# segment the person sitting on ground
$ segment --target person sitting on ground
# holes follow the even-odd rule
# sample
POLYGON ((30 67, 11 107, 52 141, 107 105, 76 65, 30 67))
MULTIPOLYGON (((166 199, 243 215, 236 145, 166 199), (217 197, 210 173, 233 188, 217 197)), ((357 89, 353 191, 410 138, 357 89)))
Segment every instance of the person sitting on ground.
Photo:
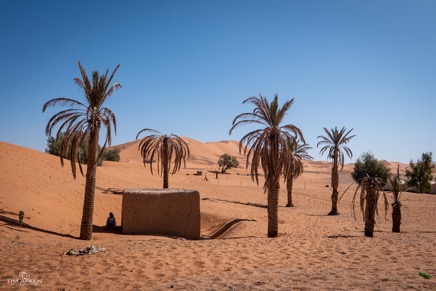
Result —
POLYGON ((106 228, 108 229, 117 227, 116 226, 116 220, 112 212, 110 212, 109 215, 108 219, 107 217, 106 228))

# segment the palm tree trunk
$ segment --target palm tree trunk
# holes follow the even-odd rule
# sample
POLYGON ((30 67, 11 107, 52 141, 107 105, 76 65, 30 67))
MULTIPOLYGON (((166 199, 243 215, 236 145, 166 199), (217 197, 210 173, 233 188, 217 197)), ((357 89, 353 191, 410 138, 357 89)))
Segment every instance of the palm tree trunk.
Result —
POLYGON ((330 215, 339 215, 339 213, 337 209, 338 199, 338 188, 339 180, 338 167, 338 163, 337 152, 335 152, 335 155, 333 163, 332 172, 331 185, 332 183, 332 196, 331 194, 332 206, 331 211, 327 214, 330 215))
POLYGON ((401 218, 401 203, 398 201, 394 201, 394 202, 392 205, 392 221, 393 223, 392 232, 396 232, 398 233, 400 232, 401 218))
POLYGON ((376 187, 373 182, 369 182, 366 186, 366 203, 365 216, 364 218, 365 222, 364 235, 368 237, 373 237, 374 228, 375 222, 375 212, 377 200, 376 191, 376 187))
POLYGON ((169 187, 169 181, 168 183, 169 175, 169 170, 168 143, 166 139, 164 139, 163 143, 163 147, 162 151, 163 153, 162 157, 163 177, 163 188, 166 189, 169 187))
POLYGON ((287 191, 287 198, 288 202, 286 206, 287 207, 294 207, 292 199, 293 180, 293 177, 288 177, 287 180, 287 185, 286 183, 287 191))
POLYGON ((268 237, 277 237, 278 233, 278 198, 279 188, 280 190, 279 182, 273 184, 271 188, 272 189, 268 189, 268 237))
POLYGON ((97 164, 96 159, 98 148, 99 127, 95 125, 95 129, 90 131, 90 137, 88 145, 88 155, 87 168, 85 189, 84 202, 83 206, 81 226, 80 231, 80 239, 87 240, 92 240, 93 221, 94 201, 95 194, 96 174, 96 170, 97 164))
POLYGON ((280 172, 278 168, 279 151, 277 139, 276 135, 272 134, 269 141, 270 143, 270 151, 268 159, 269 166, 268 173, 265 177, 267 181, 266 182, 268 186, 268 237, 277 237, 278 233, 278 197, 280 186, 280 172))

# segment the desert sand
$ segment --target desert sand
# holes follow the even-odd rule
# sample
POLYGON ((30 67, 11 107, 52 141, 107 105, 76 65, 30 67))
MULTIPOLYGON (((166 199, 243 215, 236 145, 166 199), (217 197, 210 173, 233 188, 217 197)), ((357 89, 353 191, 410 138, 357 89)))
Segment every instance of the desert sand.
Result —
MULTIPOLYGON (((91 241, 78 240, 85 179, 80 175, 74 181, 68 163, 61 167, 58 157, 0 141, 0 288, 10 289, 73 290, 357 290, 436 290, 436 195, 404 193, 401 198, 403 204, 401 233, 392 233, 391 208, 385 217, 381 206, 373 238, 364 237, 362 216, 357 207, 356 220, 352 214, 351 203, 355 185, 345 194, 339 204, 340 216, 327 216, 331 206, 330 165, 327 161, 305 162, 305 173, 294 182, 294 208, 286 208, 286 187, 282 184, 279 203, 279 237, 267 239, 266 198, 261 185, 257 186, 246 173, 244 156, 239 155, 236 141, 203 143, 187 138, 191 151, 191 158, 184 169, 169 178, 170 187, 198 190, 201 196, 201 227, 203 239, 193 240, 153 235, 127 235, 101 231, 111 210, 121 225, 121 195, 113 193, 115 189, 138 188, 160 188, 163 182, 157 172, 151 175, 149 168, 145 168, 137 151, 137 141, 122 145, 121 162, 106 162, 98 168, 94 218, 96 228, 91 241), (212 171, 217 170, 218 156, 224 153, 238 156, 241 166, 216 179, 212 171), (102 247, 106 250, 93 255, 73 256, 65 255, 71 249, 80 249, 90 245, 102 247), (209 238, 232 218, 240 221, 214 239, 209 238), (18 226, 18 212, 24 211, 23 227, 18 226), (29 286, 17 286, 22 279, 27 277, 29 286), (419 272, 432 275, 432 279, 424 279, 419 272), (193 175, 202 170, 202 176, 193 175)), ((352 183, 350 173, 353 167, 350 163, 341 173, 340 194, 352 183)), ((390 162, 394 170, 398 163, 390 162)), ((387 193, 390 203, 393 195, 387 193)))

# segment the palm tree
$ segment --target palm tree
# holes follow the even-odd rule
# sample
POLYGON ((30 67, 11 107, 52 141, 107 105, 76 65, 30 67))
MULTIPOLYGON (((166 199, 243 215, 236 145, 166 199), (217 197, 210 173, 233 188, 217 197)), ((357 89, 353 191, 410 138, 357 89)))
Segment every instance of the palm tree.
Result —
POLYGON ((400 231, 401 219, 401 208, 402 204, 399 200, 399 198, 401 194, 401 185, 405 183, 404 182, 400 180, 399 168, 399 164, 397 168, 397 173, 396 175, 392 175, 388 178, 392 186, 392 190, 394 198, 394 200, 392 204, 392 221, 393 225, 392 228, 392 232, 396 232, 399 233, 400 231))
POLYGON ((385 211, 386 213, 388 205, 387 199, 385 194, 382 190, 381 186, 383 182, 381 178, 368 176, 361 179, 354 195, 353 200, 353 213, 354 211, 354 206, 358 190, 360 189, 360 207, 363 214, 363 219, 365 223, 364 231, 364 235, 368 237, 373 237, 375 221, 375 216, 378 212, 378 208, 377 208, 380 192, 383 192, 384 197, 385 211))
POLYGON ((63 156, 69 156, 73 177, 76 178, 76 162, 78 162, 81 174, 83 175, 83 171, 80 162, 80 149, 83 144, 88 143, 87 167, 84 200, 80 233, 80 238, 86 240, 92 240, 92 233, 97 161, 104 151, 106 146, 111 144, 111 139, 112 125, 116 134, 116 119, 114 114, 110 109, 103 107, 104 103, 113 92, 122 86, 118 83, 110 84, 116 72, 120 65, 119 64, 109 76, 109 68, 104 75, 99 75, 98 71, 93 71, 91 78, 88 77, 80 61, 78 63, 82 79, 76 77, 74 80, 77 85, 84 90, 84 94, 86 99, 84 103, 70 98, 55 98, 45 103, 43 107, 43 113, 48 107, 55 106, 66 106, 71 108, 60 111, 52 116, 46 127, 46 135, 51 137, 51 133, 57 124, 61 124, 57 132, 56 138, 58 141, 64 131, 60 152, 60 161, 63 166, 63 156), (101 125, 106 128, 106 134, 104 145, 99 152, 98 148, 101 125))
MULTIPOLYGON (((163 187, 164 189, 168 188, 168 177, 170 170, 172 158, 173 160, 173 168, 171 174, 175 174, 178 170, 179 172, 182 162, 185 168, 186 166, 185 158, 189 158, 190 152, 187 143, 181 138, 175 134, 167 135, 163 135, 159 132, 155 130, 146 128, 138 132, 136 138, 137 140, 141 133, 149 131, 155 133, 147 136, 141 140, 138 149, 140 150, 145 166, 146 160, 153 161, 156 154, 157 156, 158 162, 158 172, 160 171, 163 176, 163 187)), ((152 175, 153 173, 152 162, 150 162, 150 168, 152 175)))
POLYGON ((344 164, 344 154, 343 150, 347 154, 349 158, 352 158, 352 151, 345 145, 356 135, 349 136, 349 135, 353 129, 352 129, 347 132, 344 126, 339 132, 336 126, 335 128, 329 131, 326 127, 324 130, 327 136, 317 136, 322 140, 318 142, 317 147, 321 145, 323 146, 320 151, 321 156, 328 150, 327 158, 333 160, 332 175, 331 179, 332 189, 332 193, 331 197, 332 203, 332 208, 328 215, 338 215, 339 213, 337 209, 338 199, 339 172, 338 168, 340 163, 341 167, 340 171, 342 171, 344 164))
POLYGON ((353 211, 358 190, 360 189, 360 206, 365 224, 364 235, 368 237, 373 237, 375 221, 375 216, 378 212, 377 205, 378 207, 378 200, 381 192, 383 193, 385 209, 385 214, 388 207, 388 201, 382 187, 386 182, 389 176, 389 169, 381 163, 370 153, 365 153, 360 157, 358 158, 354 165, 354 169, 351 175, 353 179, 358 185, 353 198, 353 211))
POLYGON ((261 95, 258 97, 253 96, 243 101, 243 103, 252 103, 255 107, 253 112, 243 113, 237 116, 233 121, 229 134, 231 134, 235 128, 242 125, 251 124, 260 125, 262 128, 250 132, 241 138, 239 145, 240 152, 244 149, 244 153, 247 157, 246 168, 251 160, 251 178, 259 184, 259 174, 258 169, 261 165, 265 176, 264 191, 268 193, 268 237, 276 237, 278 234, 278 198, 280 186, 279 181, 282 172, 286 178, 290 169, 291 157, 291 145, 294 140, 299 138, 304 142, 303 134, 299 128, 291 124, 281 125, 286 114, 294 102, 294 98, 288 101, 280 108, 278 102, 278 96, 276 95, 270 104, 267 99, 261 95))
POLYGON ((294 207, 292 200, 292 195, 293 181, 299 177, 304 171, 303 160, 311 160, 314 158, 307 153, 307 151, 313 148, 308 145, 309 144, 301 143, 295 139, 291 145, 291 160, 290 165, 291 167, 288 172, 288 176, 286 178, 287 195, 288 201, 286 207, 294 207))

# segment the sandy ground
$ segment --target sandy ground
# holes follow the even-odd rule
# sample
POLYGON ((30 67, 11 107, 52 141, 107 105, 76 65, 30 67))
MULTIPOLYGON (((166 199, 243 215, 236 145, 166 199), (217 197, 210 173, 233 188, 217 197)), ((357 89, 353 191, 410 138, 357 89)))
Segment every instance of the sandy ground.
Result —
MULTIPOLYGON (((190 139, 192 156, 185 169, 170 177, 170 187, 199 190, 201 197, 202 233, 206 236, 210 228, 230 219, 247 219, 234 227, 218 239, 189 240, 172 237, 116 234, 95 231, 91 242, 78 240, 85 180, 81 176, 73 180, 68 163, 62 168, 57 157, 6 143, 0 142, 0 289, 79 290, 377 290, 436 290, 436 252, 434 246, 436 235, 436 195, 403 193, 403 224, 400 233, 392 233, 391 208, 385 220, 382 210, 378 218, 374 238, 364 238, 362 216, 358 211, 355 220, 351 212, 353 188, 346 193, 339 204, 340 216, 326 216, 330 208, 330 164, 324 161, 306 163, 305 172, 294 184, 294 208, 286 208, 286 190, 282 184, 279 205, 279 237, 272 239, 266 237, 267 230, 266 209, 266 197, 261 187, 253 183, 242 166, 216 178, 209 170, 216 170, 217 157, 223 153, 237 154, 237 142, 201 143, 190 139), (65 253, 71 249, 83 248, 89 245, 104 247, 106 251, 93 255, 69 256, 65 253), (24 227, 19 227, 17 222, 19 210, 24 211, 24 227), (431 279, 423 279, 418 272, 434 275, 431 279), (203 176, 192 175, 198 170, 203 170, 203 176), (21 282, 27 282, 29 286, 17 286, 21 282), (203 178, 207 172, 208 182, 203 178)), ((162 183, 160 176, 145 169, 135 152, 136 142, 124 145, 122 162, 116 163, 107 162, 98 169, 94 224, 103 227, 109 211, 113 211, 120 224, 122 195, 115 195, 107 189, 142 188, 159 188, 162 183)), ((351 182, 350 173, 353 165, 347 165, 341 175, 341 193, 351 182)), ((387 193, 390 202, 391 194, 387 193)))

